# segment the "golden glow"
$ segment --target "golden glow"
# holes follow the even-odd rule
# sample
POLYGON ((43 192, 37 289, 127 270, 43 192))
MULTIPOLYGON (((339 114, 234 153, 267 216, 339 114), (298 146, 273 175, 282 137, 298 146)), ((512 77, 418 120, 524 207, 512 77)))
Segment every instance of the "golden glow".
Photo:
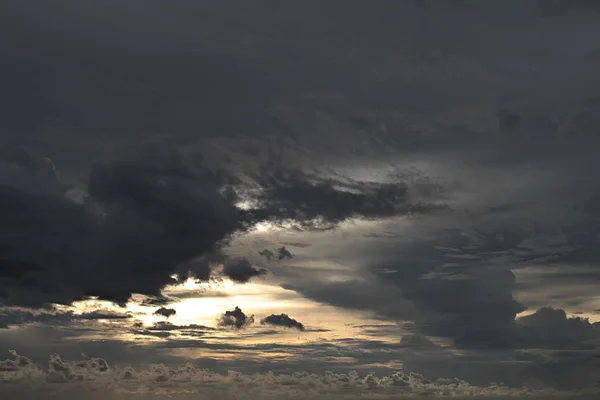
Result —
MULTIPOLYGON (((176 326, 199 325, 216 328, 218 319, 225 311, 232 310, 238 305, 248 316, 254 315, 255 323, 244 330, 226 329, 206 330, 194 328, 196 334, 200 334, 205 341, 216 343, 233 343, 243 346, 274 343, 285 344, 323 343, 343 338, 352 338, 358 340, 372 340, 375 334, 378 341, 398 342, 401 333, 390 333, 387 329, 385 334, 376 334, 371 330, 363 330, 360 325, 376 325, 381 323, 371 318, 369 314, 344 310, 305 299, 296 292, 262 282, 253 282, 246 284, 236 284, 229 281, 205 283, 189 280, 179 285, 170 287, 165 291, 166 295, 188 297, 167 306, 176 310, 176 314, 169 318, 153 314, 160 307, 143 305, 141 301, 144 296, 137 296, 123 309, 111 303, 92 299, 75 303, 72 307, 58 307, 77 313, 82 313, 97 310, 119 313, 129 313, 133 318, 122 320, 106 320, 97 322, 111 326, 110 334, 113 339, 139 342, 162 341, 174 339, 195 340, 196 336, 191 336, 183 331, 152 331, 152 326, 156 323, 165 320, 176 326), (284 313, 306 325, 305 331, 263 325, 259 322, 268 315, 284 313), (134 326, 141 321, 141 327, 134 326)), ((232 357, 230 353, 219 354, 203 349, 194 349, 191 357, 202 357, 223 358, 232 357)), ((87 339, 102 340, 106 334, 106 329, 91 330, 85 335, 87 339)), ((284 353, 278 354, 272 353, 268 356, 273 358, 290 356, 284 353)), ((252 352, 246 357, 255 357, 257 352, 252 352)), ((239 352, 237 357, 245 357, 239 352)))

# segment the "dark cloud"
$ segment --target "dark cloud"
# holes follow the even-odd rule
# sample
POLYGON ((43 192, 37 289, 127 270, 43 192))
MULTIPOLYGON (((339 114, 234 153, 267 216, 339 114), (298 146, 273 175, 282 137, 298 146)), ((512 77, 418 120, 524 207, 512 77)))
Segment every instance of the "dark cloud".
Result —
MULTIPOLYGON (((236 209, 220 196, 214 184, 201 174, 197 174, 180 164, 156 159, 151 162, 141 160, 137 162, 118 162, 112 165, 100 164, 92 167, 88 185, 89 197, 81 204, 48 191, 41 193, 39 186, 32 190, 13 185, 7 180, 3 180, 0 192, 4 206, 1 226, 4 270, 1 274, 4 302, 9 303, 37 306, 44 303, 68 303, 88 296, 123 303, 134 293, 158 296, 163 285, 175 282, 172 277, 180 263, 214 249, 223 238, 240 227, 236 209)), ((27 175, 39 174, 39 168, 10 162, 2 166, 27 175)), ((199 272, 200 278, 208 278, 209 270, 199 272)), ((54 176, 53 185, 61 188, 61 182, 54 176)))
POLYGON ((0 309, 0 327, 5 327, 23 325, 35 323, 41 324, 60 325, 65 324, 65 325, 80 321, 119 321, 131 319, 134 316, 128 313, 123 313, 104 310, 97 310, 81 313, 75 313, 71 311, 54 311, 50 310, 38 312, 34 312, 22 309, 9 309, 0 309))
POLYGON ((274 259, 275 255, 273 252, 267 249, 262 249, 264 250, 259 251, 259 255, 263 256, 264 257, 269 261, 271 261, 274 259))
POLYGON ((247 316, 239 307, 235 307, 234 311, 227 311, 219 318, 218 322, 219 326, 228 327, 233 327, 237 329, 241 329, 245 328, 254 323, 254 316, 247 316))
POLYGON ((523 347, 541 348, 576 349, 597 349, 600 344, 600 330, 595 327, 587 319, 579 317, 568 318, 564 310, 547 307, 538 310, 534 313, 517 319, 517 325, 519 329, 520 339, 524 342, 523 347))
POLYGON ((281 169, 275 172, 258 177, 260 192, 257 196, 258 207, 248 212, 250 216, 259 220, 265 220, 275 223, 296 223, 299 228, 308 229, 329 229, 346 220, 353 218, 361 218, 372 219, 416 213, 429 213, 447 208, 446 204, 426 203, 412 203, 409 188, 401 182, 383 184, 358 182, 343 178, 323 177, 298 171, 281 169))
POLYGON ((159 315, 164 317, 168 319, 170 317, 176 314, 176 310, 172 308, 161 307, 154 312, 154 315, 159 315))
POLYGON ((249 282, 252 278, 266 275, 269 271, 265 269, 259 269, 253 266, 250 261, 244 258, 240 258, 238 259, 230 259, 226 261, 223 265, 223 275, 229 278, 235 282, 241 283, 245 283, 249 282))
POLYGON ((293 254, 284 246, 277 249, 278 255, 278 260, 281 261, 287 259, 291 259, 293 258, 293 254))
POLYGON ((129 319, 133 317, 131 314, 126 314, 114 312, 109 312, 101 310, 97 310, 91 312, 83 313, 75 316, 75 318, 86 320, 120 320, 129 319))
POLYGON ((195 324, 183 325, 178 325, 165 321, 160 321, 147 328, 150 330, 165 331, 192 331, 190 330, 199 331, 211 331, 215 329, 210 327, 195 324))
MULTIPOLYGON (((377 219, 425 213, 428 217, 407 221, 408 234, 373 233, 382 244, 339 251, 339 256, 354 260, 351 281, 332 282, 327 272, 312 270, 295 273, 277 267, 287 286, 308 297, 339 306, 375 312, 379 318, 414 321, 415 335, 449 338, 464 351, 498 351, 538 346, 553 350, 545 375, 553 380, 578 381, 573 353, 557 355, 557 351, 590 351, 595 345, 593 324, 567 317, 574 310, 590 313, 595 309, 600 205, 598 180, 600 53, 594 38, 598 36, 598 2, 589 0, 475 1, 392 1, 366 5, 362 1, 294 2, 269 1, 221 3, 185 0, 173 8, 154 0, 121 2, 108 0, 84 6, 68 0, 53 4, 5 0, 0 18, 0 138, 4 146, 26 144, 36 150, 2 151, 0 171, 0 303, 44 308, 49 303, 69 304, 92 296, 122 304, 139 292, 157 307, 168 305, 160 289, 189 278, 207 280, 218 270, 241 283, 265 272, 246 261, 228 258, 225 246, 231 238, 261 221, 304 230, 329 229, 351 218, 377 219), (458 181, 456 197, 425 179, 411 185, 352 181, 332 173, 306 173, 308 164, 353 165, 353 172, 371 174, 389 161, 423 165, 458 181), (149 142, 157 145, 142 158, 128 155, 149 142), (521 319, 514 319, 524 307, 536 308, 553 305, 521 319), (174 145, 191 158, 161 150, 174 145), (238 209, 240 199, 256 207, 247 210, 238 209), (436 212, 450 204, 455 216, 436 212), (252 176, 233 180, 232 171, 252 176), (525 274, 527 265, 535 265, 536 274, 525 274)), ((42 323, 79 317, 46 312, 21 318, 42 323)), ((262 256, 275 260, 289 257, 271 248, 262 256)), ((6 315, 0 326, 10 326, 20 319, 6 315)))
POLYGON ((161 295, 159 296, 148 296, 144 298, 141 304, 147 306, 165 306, 176 301, 176 299, 171 298, 167 296, 161 295))
MULTIPOLYGON (((223 274, 238 282, 246 282, 254 276, 265 275, 265 270, 255 268, 245 259, 227 259, 219 250, 230 236, 262 221, 290 221, 306 228, 329 227, 352 217, 376 218, 418 211, 432 211, 442 206, 411 204, 406 202, 407 188, 394 184, 379 185, 347 181, 345 190, 336 188, 333 181, 323 179, 317 184, 310 183, 310 176, 297 172, 279 172, 271 177, 260 176, 259 208, 247 211, 238 209, 221 194, 223 179, 204 167, 191 166, 177 151, 155 150, 131 160, 97 164, 92 167, 83 204, 68 198, 51 162, 34 158, 6 160, 1 166, 6 172, 0 188, 0 196, 3 200, 0 245, 3 249, 2 293, 5 303, 37 307, 46 303, 66 304, 91 296, 123 304, 135 293, 158 297, 163 287, 188 277, 190 273, 197 279, 209 280, 213 264, 223 264, 223 274), (48 178, 47 188, 33 183, 40 176, 48 178)), ((279 248, 277 257, 283 259, 289 257, 287 249, 279 248)))
POLYGON ((259 255, 265 257, 269 262, 274 260, 281 261, 287 259, 292 259, 293 255, 285 246, 277 248, 274 252, 268 249, 264 249, 259 251, 259 255))
POLYGON ((278 326, 296 329, 300 331, 304 331, 305 329, 304 325, 298 321, 290 317, 286 314, 273 314, 261 320, 261 324, 278 326))
MULTIPOLYGON (((412 329, 420 334, 450 338, 457 346, 473 349, 513 349, 527 347, 563 346, 568 349, 586 337, 588 347, 597 346, 591 338, 591 325, 585 321, 567 319, 562 311, 564 322, 554 330, 566 330, 565 336, 574 335, 572 340, 558 340, 551 346, 552 339, 535 341, 528 332, 536 332, 533 328, 524 330, 516 317, 529 306, 514 294, 518 290, 522 293, 541 286, 549 289, 550 293, 535 306, 559 298, 561 287, 572 284, 571 292, 565 292, 565 301, 576 300, 578 295, 593 299, 597 295, 591 290, 590 280, 596 277, 597 268, 589 265, 595 258, 593 240, 586 244, 581 238, 594 236, 586 233, 571 242, 567 237, 575 237, 575 231, 581 232, 582 225, 573 225, 557 231, 569 233, 565 235, 552 234, 556 227, 540 227, 538 232, 527 232, 518 226, 512 227, 511 217, 524 211, 520 207, 510 208, 498 215, 495 210, 484 219, 475 223, 471 221, 455 230, 452 226, 455 215, 445 220, 450 224, 438 230, 430 226, 407 233, 408 240, 402 241, 395 237, 382 236, 345 256, 350 260, 358 257, 358 265, 364 264, 365 272, 357 279, 346 280, 342 283, 325 281, 326 272, 311 271, 311 275, 303 276, 291 275, 284 287, 295 289, 307 297, 337 306, 373 311, 385 318, 414 322, 412 329), (538 267, 541 274, 530 277, 526 287, 521 287, 514 274, 525 268, 537 260, 542 260, 538 267), (575 266, 578 258, 589 264, 584 268, 575 266), (571 263, 570 268, 565 268, 562 263, 571 263), (558 261, 547 261, 552 256, 558 261)), ((519 216, 518 223, 528 220, 519 216)))

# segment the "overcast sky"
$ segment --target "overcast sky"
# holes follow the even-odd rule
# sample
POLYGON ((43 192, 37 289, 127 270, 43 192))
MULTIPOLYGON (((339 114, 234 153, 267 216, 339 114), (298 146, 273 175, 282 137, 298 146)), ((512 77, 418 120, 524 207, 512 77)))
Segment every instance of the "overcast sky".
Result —
POLYGON ((600 377, 600 3, 592 0, 318 1, 3 0, 0 10, 0 379, 0 392, 13 399, 256 398, 395 398, 416 395, 496 398, 597 398, 600 377))

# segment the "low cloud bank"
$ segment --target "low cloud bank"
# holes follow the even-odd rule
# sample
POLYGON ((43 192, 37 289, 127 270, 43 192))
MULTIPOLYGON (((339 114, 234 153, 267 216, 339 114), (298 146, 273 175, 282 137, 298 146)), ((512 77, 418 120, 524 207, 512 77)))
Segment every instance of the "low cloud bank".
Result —
POLYGON ((355 372, 314 374, 305 372, 298 372, 287 375, 269 372, 262 374, 244 374, 234 371, 222 374, 206 369, 200 369, 191 364, 172 366, 161 364, 151 364, 140 367, 112 367, 103 358, 91 358, 70 362, 62 360, 58 354, 51 354, 47 368, 36 364, 28 358, 11 351, 11 358, 0 361, 0 393, 53 393, 57 395, 72 393, 102 393, 117 396, 150 395, 157 396, 177 396, 176 398, 231 398, 290 398, 355 398, 396 398, 400 396, 481 397, 485 398, 520 397, 544 398, 551 397, 584 398, 592 392, 561 392, 548 389, 536 390, 529 388, 509 388, 499 384, 486 387, 475 386, 457 378, 432 381, 420 374, 401 370, 387 376, 361 375, 355 372))

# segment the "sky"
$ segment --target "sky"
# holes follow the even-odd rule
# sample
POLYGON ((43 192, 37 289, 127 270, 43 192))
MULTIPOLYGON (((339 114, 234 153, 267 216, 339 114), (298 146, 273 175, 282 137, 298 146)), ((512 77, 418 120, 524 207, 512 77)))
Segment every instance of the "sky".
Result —
POLYGON ((595 399, 600 389, 600 87, 600 3, 586 0, 292 1, 126 0, 80 1, 4 0, 0 6, 0 359, 0 395, 13 399, 393 399, 416 396, 494 399, 595 399))

